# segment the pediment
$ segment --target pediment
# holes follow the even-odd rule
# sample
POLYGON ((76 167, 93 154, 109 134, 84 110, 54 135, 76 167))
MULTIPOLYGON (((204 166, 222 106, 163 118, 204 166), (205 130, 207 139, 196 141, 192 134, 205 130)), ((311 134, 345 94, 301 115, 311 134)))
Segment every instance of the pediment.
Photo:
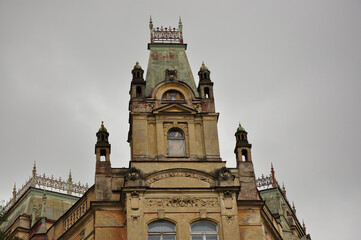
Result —
POLYGON ((153 113, 158 114, 194 114, 198 113, 193 109, 182 105, 177 103, 173 103, 153 110, 153 113))
POLYGON ((145 182, 146 186, 153 188, 207 188, 215 186, 215 181, 212 176, 204 173, 188 169, 175 169, 173 170, 169 170, 156 173, 151 175, 146 178, 145 182))

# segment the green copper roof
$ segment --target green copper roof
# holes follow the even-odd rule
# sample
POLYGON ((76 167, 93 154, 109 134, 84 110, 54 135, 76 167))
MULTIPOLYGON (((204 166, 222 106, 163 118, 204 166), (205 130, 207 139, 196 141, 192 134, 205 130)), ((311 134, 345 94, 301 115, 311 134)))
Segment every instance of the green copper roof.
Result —
POLYGON ((140 66, 138 61, 137 60, 135 67, 134 65, 134 69, 141 69, 141 66, 140 66))
POLYGON ((200 71, 208 70, 209 69, 205 66, 204 62, 202 62, 202 66, 200 67, 200 71))
POLYGON ((178 81, 181 81, 187 84, 193 91, 196 97, 198 97, 197 87, 196 86, 190 66, 185 52, 186 48, 186 44, 149 44, 150 53, 147 71, 146 78, 146 96, 150 96, 152 92, 156 85, 165 80, 165 70, 177 70, 177 75, 178 81))
POLYGON ((237 128, 237 132, 240 131, 245 131, 245 130, 241 125, 241 123, 239 123, 239 127, 237 128))

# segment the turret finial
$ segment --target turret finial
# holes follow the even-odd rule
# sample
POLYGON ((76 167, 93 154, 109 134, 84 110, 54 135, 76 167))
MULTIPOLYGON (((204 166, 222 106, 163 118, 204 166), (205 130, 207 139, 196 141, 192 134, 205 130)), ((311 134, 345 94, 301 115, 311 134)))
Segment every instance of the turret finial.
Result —
POLYGON ((104 125, 104 121, 101 121, 101 126, 103 129, 104 125))
POLYGON ((134 69, 141 69, 141 66, 140 66, 138 61, 136 61, 136 66, 135 64, 134 69))
POLYGON ((13 192, 13 197, 14 203, 16 201, 16 197, 17 193, 16 188, 16 183, 14 183, 13 192))

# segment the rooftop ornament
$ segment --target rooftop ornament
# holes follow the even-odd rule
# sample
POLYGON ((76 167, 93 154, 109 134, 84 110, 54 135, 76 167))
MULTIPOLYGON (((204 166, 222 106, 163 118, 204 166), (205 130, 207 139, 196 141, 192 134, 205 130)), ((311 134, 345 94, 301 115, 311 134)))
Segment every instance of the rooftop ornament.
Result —
POLYGON ((59 179, 54 178, 53 176, 49 177, 44 174, 42 175, 38 175, 36 170, 36 166, 34 162, 33 172, 32 170, 32 175, 26 183, 17 191, 15 185, 13 191, 13 196, 6 204, 2 209, 0 206, 0 213, 5 213, 15 204, 16 200, 20 199, 27 191, 31 187, 63 193, 70 195, 81 197, 89 188, 88 184, 82 185, 84 184, 73 182, 71 172, 70 172, 67 180, 62 180, 59 176, 59 179))
POLYGON ((183 40, 182 29, 183 25, 182 24, 181 18, 179 16, 179 22, 178 29, 170 27, 169 25, 169 28, 161 26, 159 29, 159 27, 155 28, 153 26, 152 18, 150 17, 149 25, 150 31, 150 36, 151 44, 156 43, 176 43, 183 44, 183 40))

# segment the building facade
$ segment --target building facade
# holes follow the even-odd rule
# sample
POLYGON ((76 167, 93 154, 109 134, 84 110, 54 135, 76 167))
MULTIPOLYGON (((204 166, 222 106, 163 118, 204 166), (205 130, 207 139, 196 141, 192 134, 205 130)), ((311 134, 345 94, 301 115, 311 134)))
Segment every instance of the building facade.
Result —
POLYGON ((186 54, 187 45, 183 41, 182 24, 180 20, 178 28, 154 28, 151 20, 149 25, 151 36, 148 48, 150 52, 146 75, 138 61, 131 72, 129 112, 129 128, 128 141, 130 145, 131 157, 128 168, 111 168, 111 146, 109 140, 109 133, 103 123, 96 134, 95 157, 95 183, 72 207, 46 227, 41 239, 53 240, 58 239, 83 239, 172 240, 215 240, 278 239, 310 239, 297 219, 294 208, 290 207, 283 191, 279 188, 272 169, 272 180, 261 186, 272 185, 263 191, 258 191, 251 151, 252 146, 249 142, 246 130, 240 124, 235 133, 235 154, 236 168, 227 168, 220 155, 217 125, 219 114, 215 110, 215 99, 210 71, 203 62, 198 72, 198 85, 194 79, 186 54))

